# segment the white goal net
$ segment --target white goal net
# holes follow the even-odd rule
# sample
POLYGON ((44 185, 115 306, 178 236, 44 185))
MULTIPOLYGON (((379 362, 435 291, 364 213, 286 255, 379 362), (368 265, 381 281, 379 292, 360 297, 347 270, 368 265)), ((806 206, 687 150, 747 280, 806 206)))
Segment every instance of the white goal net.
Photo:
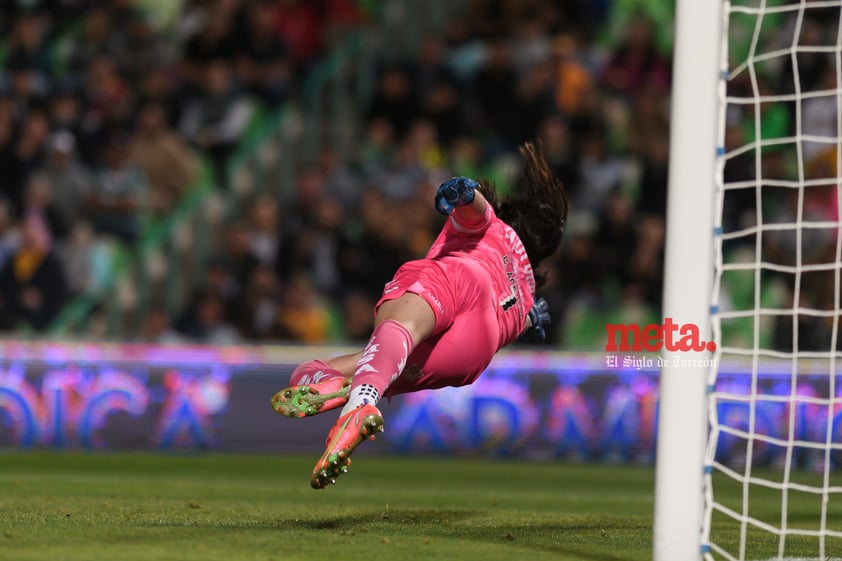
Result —
POLYGON ((738 0, 723 3, 722 72, 719 94, 719 145, 717 154, 714 247, 715 267, 710 324, 718 346, 708 382, 709 436, 705 460, 705 512, 701 547, 704 560, 842 560, 842 334, 840 330, 840 271, 842 264, 842 30, 842 1, 738 0))

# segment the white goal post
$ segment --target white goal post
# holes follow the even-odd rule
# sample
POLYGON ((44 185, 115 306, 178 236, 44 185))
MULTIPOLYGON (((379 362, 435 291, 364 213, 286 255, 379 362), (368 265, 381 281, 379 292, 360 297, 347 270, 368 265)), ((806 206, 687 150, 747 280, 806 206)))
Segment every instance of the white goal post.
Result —
POLYGON ((716 346, 679 363, 664 350, 661 373, 655 492, 654 561, 842 561, 842 0, 677 0, 676 15, 663 316, 678 324, 696 324, 703 340, 713 341, 716 346))
MULTIPOLYGON (((698 326, 703 340, 710 340, 710 296, 713 274, 714 172, 716 163, 717 129, 717 91, 720 86, 720 36, 722 0, 677 0, 671 110, 671 126, 663 314, 681 324, 693 323, 698 326)), ((705 395, 708 367, 674 366, 669 351, 663 350, 665 366, 661 368, 655 494, 654 561, 699 561, 703 504, 703 465, 707 426, 705 395)), ((708 352, 694 353, 705 359, 708 352)))

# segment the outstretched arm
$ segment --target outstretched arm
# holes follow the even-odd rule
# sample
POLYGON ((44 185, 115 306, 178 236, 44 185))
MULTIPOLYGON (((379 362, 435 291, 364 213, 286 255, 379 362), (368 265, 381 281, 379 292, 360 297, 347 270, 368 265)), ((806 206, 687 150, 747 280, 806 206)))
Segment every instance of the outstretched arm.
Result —
POLYGON ((482 229, 486 224, 488 202, 479 190, 480 184, 473 179, 462 177, 455 177, 440 185, 436 195, 435 202, 437 211, 446 216, 450 216, 458 225, 470 230, 482 229))

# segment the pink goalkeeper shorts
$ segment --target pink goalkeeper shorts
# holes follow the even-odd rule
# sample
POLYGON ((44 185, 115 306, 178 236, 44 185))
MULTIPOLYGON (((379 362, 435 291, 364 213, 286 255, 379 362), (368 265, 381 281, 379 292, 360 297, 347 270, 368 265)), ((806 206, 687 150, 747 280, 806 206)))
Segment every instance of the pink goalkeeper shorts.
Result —
POLYGON ((436 324, 432 336, 417 346, 410 355, 403 373, 387 390, 386 396, 447 386, 460 386, 472 383, 487 367, 499 347, 500 336, 495 307, 496 303, 490 285, 481 273, 460 262, 422 259, 405 263, 385 287, 377 308, 384 302, 396 299, 408 292, 418 295, 428 303, 436 318, 436 324))

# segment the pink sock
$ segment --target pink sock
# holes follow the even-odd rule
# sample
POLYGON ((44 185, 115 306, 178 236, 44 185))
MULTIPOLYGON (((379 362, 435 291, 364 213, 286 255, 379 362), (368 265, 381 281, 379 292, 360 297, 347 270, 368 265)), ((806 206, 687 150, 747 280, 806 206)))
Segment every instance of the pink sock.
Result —
POLYGON ((314 384, 323 381, 336 377, 344 377, 340 372, 331 368, 327 363, 321 360, 314 360, 303 363, 297 367, 291 375, 289 384, 290 386, 314 384))
POLYGON ((411 335, 403 325, 393 320, 387 320, 380 323, 375 329, 356 368, 351 388, 352 395, 355 389, 363 385, 373 386, 381 397, 391 383, 400 375, 413 348, 413 343, 411 335))

